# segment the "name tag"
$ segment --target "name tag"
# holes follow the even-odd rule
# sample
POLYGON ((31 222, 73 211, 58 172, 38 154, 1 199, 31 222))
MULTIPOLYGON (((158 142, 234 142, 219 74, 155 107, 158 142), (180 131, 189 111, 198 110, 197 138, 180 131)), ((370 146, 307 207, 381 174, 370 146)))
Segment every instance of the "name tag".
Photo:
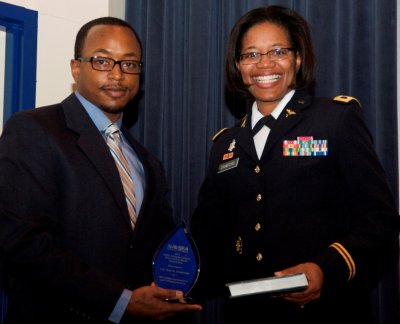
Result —
POLYGON ((239 156, 238 158, 222 163, 218 166, 218 173, 224 172, 233 168, 237 167, 239 159, 239 156))

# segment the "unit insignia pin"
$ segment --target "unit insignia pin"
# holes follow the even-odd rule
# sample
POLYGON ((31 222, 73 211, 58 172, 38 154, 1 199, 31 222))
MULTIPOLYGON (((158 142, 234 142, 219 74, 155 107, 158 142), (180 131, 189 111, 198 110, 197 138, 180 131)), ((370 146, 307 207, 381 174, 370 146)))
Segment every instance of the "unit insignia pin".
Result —
POLYGON ((234 139, 233 139, 228 148, 228 151, 231 152, 235 149, 236 140, 234 139))
POLYGON ((286 118, 292 115, 294 115, 297 113, 295 112, 294 111, 290 109, 286 109, 286 117, 285 115, 286 118))
POLYGON ((230 153, 226 153, 224 154, 222 159, 225 160, 233 158, 234 156, 233 150, 235 149, 235 145, 236 143, 235 139, 233 139, 228 148, 228 152, 230 153))
POLYGON ((223 160, 226 160, 231 158, 235 155, 234 154, 233 152, 229 152, 231 153, 227 153, 223 155, 223 160))

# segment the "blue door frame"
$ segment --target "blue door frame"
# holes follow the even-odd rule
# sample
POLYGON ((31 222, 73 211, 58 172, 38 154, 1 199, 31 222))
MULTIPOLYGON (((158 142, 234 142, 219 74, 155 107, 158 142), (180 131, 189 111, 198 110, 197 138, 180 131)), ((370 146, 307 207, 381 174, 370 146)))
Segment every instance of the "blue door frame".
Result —
POLYGON ((16 111, 33 108, 35 106, 36 86, 37 45, 37 39, 38 17, 37 11, 30 10, 25 8, 0 2, 0 25, 5 27, 6 31, 5 81, 4 98, 4 113, 3 120, 5 121, 16 111))
MULTIPOLYGON (((36 85, 37 45, 38 15, 36 11, 31 10, 21 7, 0 2, 0 26, 5 26, 6 38, 5 63, 4 96, 3 123, 14 113, 18 111, 35 107, 36 85)), ((3 290, 2 273, 2 266, 0 262, 0 323, 2 323, 4 318, 7 307, 7 297, 3 290)))

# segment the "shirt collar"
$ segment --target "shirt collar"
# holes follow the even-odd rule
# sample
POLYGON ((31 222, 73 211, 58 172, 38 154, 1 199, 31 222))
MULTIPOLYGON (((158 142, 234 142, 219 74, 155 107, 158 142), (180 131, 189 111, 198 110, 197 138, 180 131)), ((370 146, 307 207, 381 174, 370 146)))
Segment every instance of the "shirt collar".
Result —
MULTIPOLYGON (((295 92, 295 90, 291 90, 285 95, 271 113, 272 116, 277 120, 279 116, 287 104, 291 99, 293 96, 295 92)), ((257 104, 255 101, 252 106, 252 112, 251 123, 252 129, 258 121, 263 117, 262 113, 258 110, 257 104)))
MULTIPOLYGON (((75 91, 75 94, 78 99, 92 120, 99 131, 102 132, 111 124, 110 120, 108 118, 101 109, 92 103, 90 102, 85 98, 77 91, 75 91)), ((117 128, 121 128, 122 124, 122 113, 120 117, 116 122, 113 123, 119 127, 117 128)))

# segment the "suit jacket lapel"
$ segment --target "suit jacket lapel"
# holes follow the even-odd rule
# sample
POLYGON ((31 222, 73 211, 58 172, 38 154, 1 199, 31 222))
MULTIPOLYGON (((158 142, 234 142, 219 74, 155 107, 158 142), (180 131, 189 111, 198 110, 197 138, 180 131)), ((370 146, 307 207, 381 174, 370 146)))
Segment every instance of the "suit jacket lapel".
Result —
POLYGON ((117 168, 115 167, 115 163, 103 138, 88 115, 79 101, 74 94, 72 94, 62 102, 64 112, 66 120, 67 127, 76 132, 79 136, 77 144, 87 156, 104 180, 121 210, 127 225, 131 226, 130 223, 129 213, 126 207, 125 197, 117 168))

